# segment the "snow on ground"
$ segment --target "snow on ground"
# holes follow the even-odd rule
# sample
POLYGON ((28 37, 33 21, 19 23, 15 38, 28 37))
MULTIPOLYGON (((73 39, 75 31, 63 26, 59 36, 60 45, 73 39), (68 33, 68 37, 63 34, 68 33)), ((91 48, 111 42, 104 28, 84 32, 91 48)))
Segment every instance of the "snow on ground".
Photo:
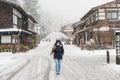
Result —
POLYGON ((118 80, 120 77, 120 65, 116 65, 115 58, 116 54, 114 48, 113 50, 109 50, 110 54, 110 64, 107 64, 106 61, 106 50, 96 50, 92 51, 82 50, 81 52, 80 48, 73 45, 64 45, 65 52, 64 57, 62 61, 61 70, 61 75, 57 76, 55 74, 55 65, 54 61, 53 56, 50 56, 50 54, 52 46, 55 43, 47 42, 43 42, 39 44, 38 47, 25 53, 18 54, 2 53, 0 55, 0 80, 118 80))
POLYGON ((8 53, 0 53, 0 62, 1 60, 0 65, 0 80, 44 80, 42 79, 47 77, 45 77, 47 74, 48 69, 50 66, 49 57, 48 53, 50 53, 51 47, 53 43, 44 42, 45 43, 40 43, 42 44, 38 45, 38 47, 25 53, 16 54, 8 53))
POLYGON ((11 79, 12 80, 18 80, 19 77, 19 80, 48 80, 48 77, 49 73, 48 75, 50 68, 50 63, 51 63, 48 57, 49 57, 49 56, 51 49, 53 43, 41 43, 37 48, 26 53, 29 53, 27 54, 26 55, 27 59, 29 59, 29 63, 26 67, 25 65, 25 68, 20 71, 16 76, 11 79), (31 55, 31 59, 30 57, 31 55))
POLYGON ((7 78, 9 78, 10 76, 14 76, 11 73, 15 73, 20 70, 19 69, 21 69, 27 63, 27 60, 21 57, 20 59, 19 57, 16 56, 16 57, 15 56, 10 56, 10 54, 7 55, 5 53, 0 55, 0 80, 7 80, 7 78), (4 54, 5 54, 5 55, 4 54), (9 55, 9 56, 8 55, 9 55))
MULTIPOLYGON (((6 70, 7 70, 13 66, 15 63, 17 67, 18 63, 20 64, 18 65, 22 65, 27 62, 25 61, 27 60, 22 60, 22 64, 21 61, 22 58, 18 58, 10 57, 1 57, 0 55, 0 72, 2 72, 3 72, 3 69, 5 71, 6 70), (9 64, 8 65, 8 63, 9 63, 9 64)), ((3 73, 2 73, 0 73, 0 76, 3 74, 3 73)), ((4 72, 4 73, 4 74, 6 73, 4 72)), ((15 67, 15 66, 14 65, 14 67, 15 67)))
POLYGON ((55 71, 54 67, 55 65, 53 60, 52 65, 50 77, 50 80, 118 80, 120 77, 120 65, 116 65, 115 58, 115 50, 113 49, 114 50, 109 50, 110 54, 110 64, 107 64, 106 59, 106 50, 101 50, 89 51, 85 50, 81 51, 80 48, 77 47, 72 45, 66 45, 64 46, 65 50, 65 53, 63 61, 62 59, 62 64, 61 75, 57 76, 55 75, 55 71))

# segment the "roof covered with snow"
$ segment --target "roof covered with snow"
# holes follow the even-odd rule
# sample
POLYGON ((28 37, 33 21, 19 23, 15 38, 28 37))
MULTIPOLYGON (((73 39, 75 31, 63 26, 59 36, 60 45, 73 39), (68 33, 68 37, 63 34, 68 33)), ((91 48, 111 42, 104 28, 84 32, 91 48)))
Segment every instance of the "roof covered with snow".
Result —
POLYGON ((15 3, 5 0, 0 0, 0 3, 5 3, 12 6, 18 10, 22 13, 24 13, 26 15, 36 23, 38 22, 33 18, 33 16, 29 14, 19 5, 15 3))
POLYGON ((8 28, 10 29, 0 29, 0 32, 25 32, 31 34, 33 33, 26 31, 22 29, 12 28, 8 28))

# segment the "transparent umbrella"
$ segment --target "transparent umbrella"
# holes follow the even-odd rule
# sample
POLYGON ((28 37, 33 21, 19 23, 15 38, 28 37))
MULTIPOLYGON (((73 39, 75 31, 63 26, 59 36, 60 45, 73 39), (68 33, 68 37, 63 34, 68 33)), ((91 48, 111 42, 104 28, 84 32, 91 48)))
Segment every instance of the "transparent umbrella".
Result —
POLYGON ((47 40, 54 41, 58 39, 61 40, 67 40, 69 38, 67 36, 60 32, 53 32, 49 34, 42 40, 47 40))

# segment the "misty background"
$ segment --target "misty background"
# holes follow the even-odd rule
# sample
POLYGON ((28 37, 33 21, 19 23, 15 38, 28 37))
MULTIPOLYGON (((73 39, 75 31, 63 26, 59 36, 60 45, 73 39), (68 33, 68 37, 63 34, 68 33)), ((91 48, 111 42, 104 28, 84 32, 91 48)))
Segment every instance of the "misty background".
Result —
POLYGON ((7 0, 18 4, 29 14, 30 14, 37 20, 38 24, 39 30, 42 30, 43 33, 41 34, 47 35, 49 33, 56 31, 60 31, 62 26, 69 24, 74 23, 80 20, 80 18, 84 15, 92 8, 96 6, 98 6, 107 2, 113 1, 115 0, 7 0))

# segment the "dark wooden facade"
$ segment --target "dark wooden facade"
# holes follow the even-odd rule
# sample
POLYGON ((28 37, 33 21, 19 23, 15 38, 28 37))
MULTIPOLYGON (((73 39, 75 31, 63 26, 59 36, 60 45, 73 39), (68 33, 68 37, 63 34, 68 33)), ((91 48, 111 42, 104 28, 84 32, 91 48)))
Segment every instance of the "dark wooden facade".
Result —
POLYGON ((115 43, 114 36, 114 31, 120 29, 120 1, 115 1, 111 2, 95 7, 91 9, 88 13, 83 16, 79 22, 73 24, 74 28, 75 39, 75 43, 78 45, 80 45, 80 40, 83 39, 85 44, 91 39, 94 39, 96 45, 100 46, 98 47, 104 47, 102 46, 109 48, 113 48, 114 46, 114 41, 115 43))
POLYGON ((30 15, 27 14, 19 5, 9 2, 5 0, 0 0, 0 50, 4 48, 5 48, 5 46, 9 48, 10 47, 12 49, 14 47, 18 49, 20 51, 21 49, 21 52, 24 48, 28 48, 26 50, 33 47, 35 45, 36 39, 36 35, 37 33, 35 31, 35 24, 37 23, 35 19, 30 15), (4 41, 5 39, 9 39, 11 41, 4 41))
POLYGON ((0 3, 0 28, 10 28, 11 27, 12 28, 13 17, 12 14, 12 7, 9 5, 5 3, 0 3))

